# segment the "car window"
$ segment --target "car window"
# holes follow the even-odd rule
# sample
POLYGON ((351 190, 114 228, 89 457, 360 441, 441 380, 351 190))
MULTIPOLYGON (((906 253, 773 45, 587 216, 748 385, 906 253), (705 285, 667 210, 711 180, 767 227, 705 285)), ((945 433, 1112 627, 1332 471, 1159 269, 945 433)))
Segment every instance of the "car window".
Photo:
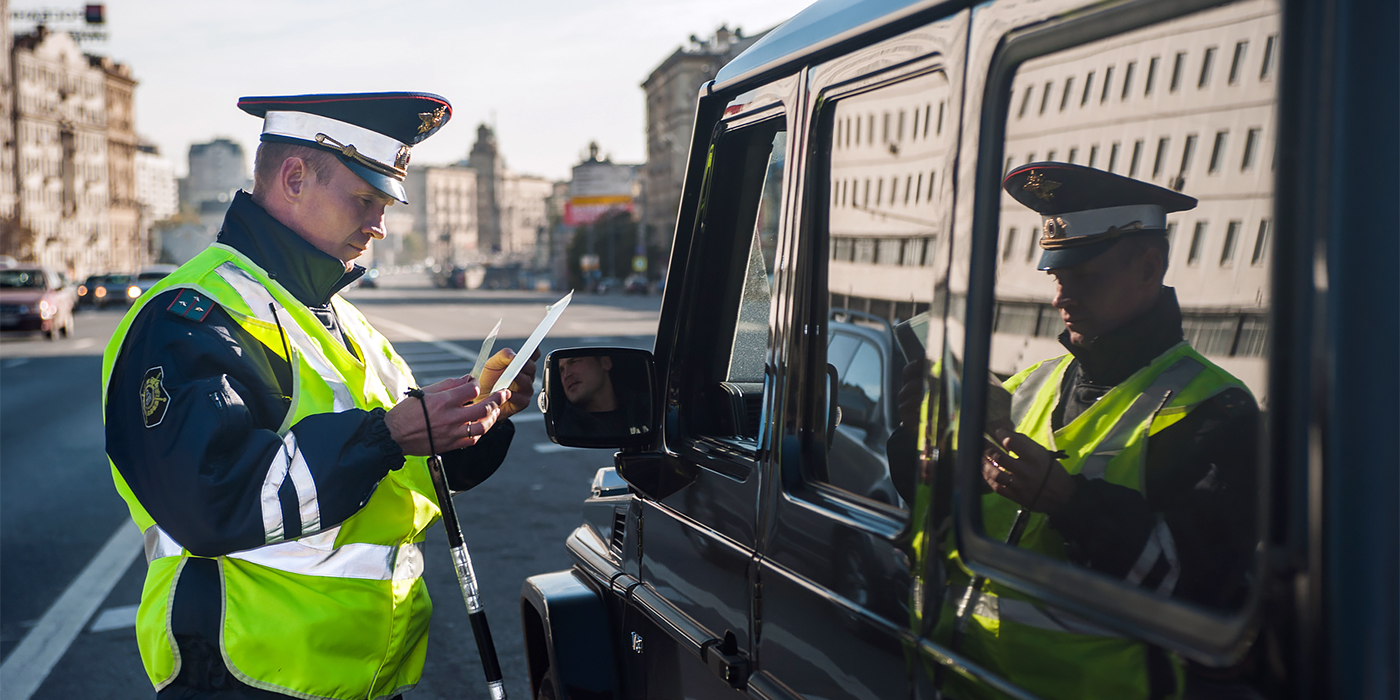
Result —
POLYGON ((166 277, 170 274, 166 272, 143 272, 138 275, 137 281, 157 281, 166 277))
POLYGON ((45 273, 38 270, 15 270, 0 270, 0 288, 45 288, 47 284, 45 273))
MULTIPOLYGON (((1260 77, 1264 52, 1248 50, 1273 41, 1280 30, 1278 8, 1271 0, 1249 0, 1084 42, 1089 29, 1063 33, 1064 48, 1015 65, 1010 90, 982 107, 1005 121, 997 178, 979 181, 978 201, 997 202, 995 218, 974 222, 974 281, 969 290, 967 356, 962 384, 974 398, 960 421, 957 447, 966 525, 960 555, 1013 574, 1035 590, 1113 612, 1112 618, 1151 617, 1145 624, 1219 624, 1219 614, 1238 612, 1249 602, 1261 547, 1263 417, 1269 409, 1270 232, 1272 225, 1277 83, 1260 77), (1098 82, 1088 100, 1074 99, 1092 77, 1098 82), (1184 610, 1209 610, 1214 617, 1180 614, 1184 610), (1149 606, 1171 600, 1172 613, 1149 606)), ((968 644, 1049 619, 1047 629, 1070 636, 1083 618, 1046 604, 1051 618, 1002 604, 999 615, 985 612, 1027 591, 988 583, 956 624, 968 627, 968 644)), ((987 44, 1004 43, 1004 27, 987 18, 987 44)), ((952 589, 966 592, 971 581, 953 576, 952 589)), ((1222 631, 1209 644, 1228 644, 1222 631)))
MULTIPOLYGON (((829 449, 805 462, 808 479, 838 488, 846 494, 905 509, 909 505, 896 482, 901 473, 912 489, 916 406, 902 415, 897 401, 907 361, 924 359, 928 314, 934 303, 935 271, 951 197, 948 181, 954 116, 946 74, 935 71, 831 94, 818 138, 826 158, 821 166, 827 190, 817 204, 817 225, 826 231, 827 250, 819 262, 823 267, 826 352, 815 365, 834 376, 834 398, 840 414, 832 413, 824 442, 829 449), (902 332, 918 347, 909 359, 899 343, 902 332), (891 448, 897 444, 902 464, 891 465, 891 448)), ((917 372, 911 381, 924 381, 917 372)))
POLYGON ((712 160, 706 178, 700 226, 691 254, 687 318, 678 347, 684 348, 676 380, 686 398, 676 404, 685 434, 725 439, 747 449, 756 449, 760 431, 768 358, 772 289, 780 219, 787 133, 784 119, 759 117, 736 126, 725 125, 712 147, 712 160))

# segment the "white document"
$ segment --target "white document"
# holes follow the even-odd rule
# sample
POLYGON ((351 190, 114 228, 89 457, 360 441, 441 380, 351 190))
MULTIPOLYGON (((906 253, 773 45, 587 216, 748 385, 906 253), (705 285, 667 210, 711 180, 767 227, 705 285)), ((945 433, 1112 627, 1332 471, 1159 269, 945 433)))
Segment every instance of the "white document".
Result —
POLYGON ((508 388, 518 375, 521 370, 568 305, 572 297, 572 291, 554 304, 547 307, 547 314, 529 337, 518 353, 489 392, 493 393, 508 388))
POLYGON ((485 364, 492 352, 502 321, 499 319, 484 341, 479 351, 477 359, 471 372, 472 377, 479 380, 485 364))

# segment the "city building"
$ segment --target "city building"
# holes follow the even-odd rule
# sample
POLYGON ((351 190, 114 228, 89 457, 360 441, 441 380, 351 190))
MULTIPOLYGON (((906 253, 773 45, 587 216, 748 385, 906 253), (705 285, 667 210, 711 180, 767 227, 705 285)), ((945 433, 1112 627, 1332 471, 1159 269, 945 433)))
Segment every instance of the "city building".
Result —
POLYGON ((712 79, 719 69, 764 35, 745 36, 739 27, 732 31, 722 25, 711 38, 704 40, 692 35, 688 43, 678 48, 648 75, 641 85, 646 95, 647 162, 645 168, 645 193, 644 218, 653 238, 652 246, 657 250, 668 251, 674 234, 685 170, 693 128, 697 97, 701 86, 712 79))
POLYGON ((14 83, 12 71, 13 38, 10 27, 9 1, 0 2, 0 53, 5 59, 0 61, 0 249, 0 253, 11 255, 10 244, 16 236, 14 231, 18 226, 17 212, 18 200, 18 173, 16 167, 16 153, 14 133, 14 83))
POLYGON ((430 256, 440 264, 458 265, 479 262, 478 175, 477 170, 460 166, 414 166, 409 168, 405 183, 408 201, 402 212, 404 219, 387 220, 390 214, 399 214, 397 205, 386 211, 387 239, 375 243, 376 263, 387 265, 412 261, 407 257, 400 258, 407 250, 430 256), (424 243, 417 246, 405 242, 413 236, 424 243))
POLYGON ((90 64, 102 72, 104 79, 106 118, 106 136, 109 202, 108 207, 109 268, 135 271, 149 260, 148 234, 151 222, 145 218, 137 192, 138 182, 136 163, 139 141, 135 128, 134 93, 137 82, 132 78, 130 68, 107 57, 88 56, 90 64))
POLYGON ((483 260, 495 264, 516 263, 533 267, 543 265, 536 251, 548 224, 545 202, 553 192, 552 184, 547 179, 510 172, 498 147, 494 131, 489 125, 480 124, 477 131, 477 138, 467 159, 457 165, 473 169, 477 174, 477 249, 483 260))
POLYGON ((209 142, 193 144, 189 147, 188 162, 188 175, 181 183, 181 205, 196 207, 206 201, 230 202, 233 193, 240 189, 251 190, 251 181, 248 176, 248 164, 243 147, 238 143, 227 138, 217 138, 209 142))
POLYGON ((108 74, 85 56, 71 36, 39 27, 31 33, 15 38, 11 57, 14 80, 13 107, 17 225, 9 227, 5 248, 20 257, 79 276, 116 267, 129 267, 127 242, 114 245, 109 219, 110 193, 107 98, 108 74))
POLYGON ((134 159, 135 169, 135 197, 143 208, 147 220, 153 224, 175 216, 179 211, 179 199, 178 184, 173 163, 161 155, 157 146, 152 143, 143 141, 138 143, 134 159))

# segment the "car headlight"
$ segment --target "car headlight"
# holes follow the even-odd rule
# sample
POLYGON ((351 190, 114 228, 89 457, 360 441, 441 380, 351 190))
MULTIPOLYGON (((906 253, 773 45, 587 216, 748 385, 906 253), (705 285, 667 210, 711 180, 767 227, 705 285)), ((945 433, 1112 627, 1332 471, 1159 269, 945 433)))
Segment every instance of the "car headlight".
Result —
POLYGON ((77 292, 79 296, 84 296, 88 294, 88 288, 84 285, 78 285, 77 292))
POLYGON ((137 286, 130 286, 127 290, 127 296, 132 299, 138 298, 141 294, 141 289, 137 286))
POLYGON ((107 293, 107 289, 104 287, 97 287, 94 292, 94 296, 98 298, 106 297, 107 293))
POLYGON ((39 309, 41 318, 46 319, 52 318, 55 314, 57 310, 56 306, 48 300, 41 300, 39 304, 39 309))

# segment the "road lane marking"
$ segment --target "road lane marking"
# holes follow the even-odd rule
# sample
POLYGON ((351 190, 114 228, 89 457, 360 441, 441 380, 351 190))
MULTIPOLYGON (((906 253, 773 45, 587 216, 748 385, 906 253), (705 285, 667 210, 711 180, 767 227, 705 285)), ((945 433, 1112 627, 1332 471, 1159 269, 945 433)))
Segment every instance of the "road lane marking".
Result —
POLYGON ((91 347, 96 344, 96 340, 93 338, 83 338, 76 341, 73 345, 74 349, 85 349, 91 347))
POLYGON ((142 551, 143 541, 142 533, 129 521, 119 526, 101 549, 0 666, 0 688, 4 688, 6 700, 28 700, 36 692, 96 610, 142 551))
POLYGON ((550 443, 537 443, 533 445, 533 449, 538 453, 543 454, 555 453, 572 449, 571 447, 550 443))
POLYGON ((372 320, 373 325, 380 326, 394 330, 418 341, 430 344, 448 353, 464 359, 471 363, 475 363, 478 356, 476 352, 439 339, 437 337, 410 326, 374 316, 365 315, 372 320))
POLYGON ((135 627, 139 605, 128 605, 104 609, 89 627, 89 633, 95 633, 135 627))

